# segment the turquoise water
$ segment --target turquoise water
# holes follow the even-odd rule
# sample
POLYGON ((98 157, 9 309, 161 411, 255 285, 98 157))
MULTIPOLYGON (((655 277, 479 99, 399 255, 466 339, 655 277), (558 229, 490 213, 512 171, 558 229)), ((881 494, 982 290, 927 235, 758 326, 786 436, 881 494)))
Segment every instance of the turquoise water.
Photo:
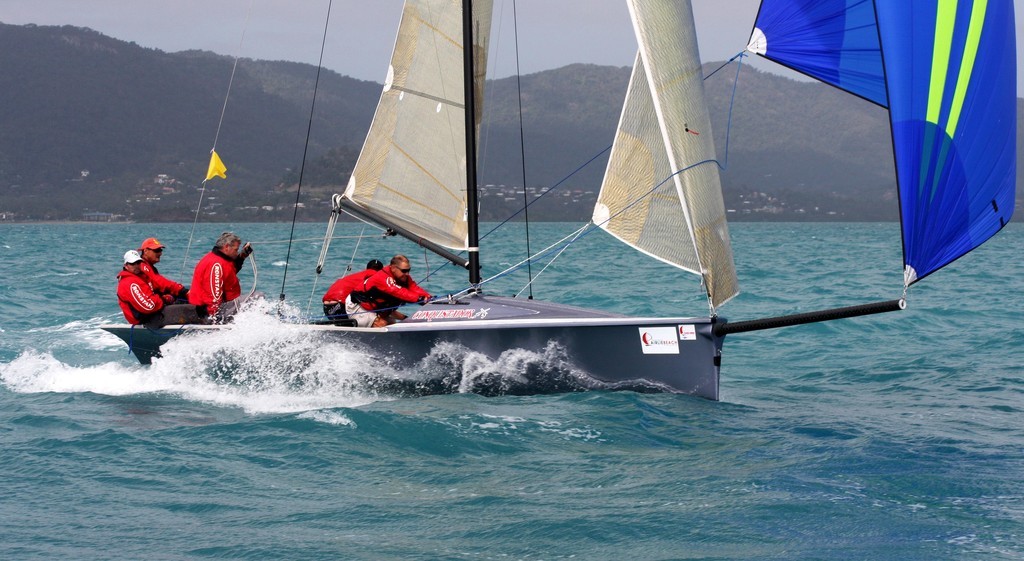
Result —
MULTIPOLYGON (((190 225, 0 225, 0 555, 6 559, 917 559, 1020 559, 1024 557, 1024 339, 1021 325, 1024 229, 1014 223, 984 247, 911 289, 907 311, 729 337, 724 348, 721 403, 677 395, 592 392, 550 395, 484 397, 471 393, 402 398, 354 383, 360 372, 382 368, 340 345, 320 346, 272 317, 253 314, 229 333, 208 340, 184 341, 151 367, 138 366, 121 342, 95 327, 119 319, 113 281, 124 252, 153 234, 168 246, 160 271, 179 281, 225 227, 255 244, 257 288, 276 304, 282 283, 289 225, 201 225, 186 259, 190 225)), ((743 293, 723 308, 723 315, 738 320, 898 298, 903 286, 896 224, 738 224, 731 226, 743 293)), ((596 235, 587 236, 538 277, 534 297, 630 313, 708 313, 695 282, 596 235)), ((313 281, 323 227, 299 226, 285 285, 287 315, 315 314, 320 296, 351 256, 361 227, 341 226, 322 279, 313 281)), ((445 359, 467 380, 515 376, 545 359, 512 354, 498 361, 452 355, 445 359)), ((416 280, 441 263, 398 240, 360 239, 356 265, 400 251, 411 255, 416 280)), ((489 237, 485 276, 520 260, 525 252, 511 231, 489 237)), ((422 281, 434 293, 462 289, 464 276, 448 268, 422 281)), ((532 229, 534 251, 570 232, 572 226, 545 224, 532 229)), ((495 280, 490 291, 510 295, 524 287, 524 272, 495 280)), ((416 377, 412 367, 386 372, 395 377, 416 377)), ((253 270, 245 270, 242 288, 252 286, 253 270)))

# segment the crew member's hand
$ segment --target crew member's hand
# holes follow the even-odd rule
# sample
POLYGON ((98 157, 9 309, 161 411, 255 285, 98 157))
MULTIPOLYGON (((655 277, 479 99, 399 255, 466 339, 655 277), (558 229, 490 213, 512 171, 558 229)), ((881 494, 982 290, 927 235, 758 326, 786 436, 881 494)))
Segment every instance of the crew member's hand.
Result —
POLYGON ((169 294, 162 294, 161 297, 165 304, 173 304, 175 298, 173 295, 169 294))
POLYGON ((248 243, 245 243, 241 250, 240 254, 246 257, 250 255, 253 251, 251 244, 247 242, 248 243))

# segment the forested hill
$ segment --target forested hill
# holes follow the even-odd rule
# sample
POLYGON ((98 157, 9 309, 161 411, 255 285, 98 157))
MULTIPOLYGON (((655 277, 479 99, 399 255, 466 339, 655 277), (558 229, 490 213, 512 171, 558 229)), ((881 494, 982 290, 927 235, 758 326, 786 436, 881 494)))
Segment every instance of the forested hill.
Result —
MULTIPOLYGON (((164 53, 73 26, 0 26, 0 219, 73 219, 191 220, 213 141, 229 169, 227 180, 213 180, 204 212, 230 220, 289 220, 303 157, 301 220, 325 220, 328 196, 345 182, 372 117, 381 85, 322 70, 308 148, 305 143, 317 69, 307 64, 240 59, 221 127, 217 129, 234 59, 202 51, 164 53)), ((706 82, 719 157, 728 168, 722 175, 728 205, 737 219, 830 219, 863 220, 896 219, 889 127, 884 110, 819 83, 796 81, 742 66, 728 130, 736 66, 731 64, 706 82)), ((575 65, 520 77, 489 82, 481 140, 484 218, 502 219, 521 203, 524 174, 528 193, 537 193, 569 177, 531 213, 531 217, 567 220, 586 219, 599 184, 629 77, 629 68, 575 65), (520 130, 525 141, 525 167, 520 156, 520 130)))

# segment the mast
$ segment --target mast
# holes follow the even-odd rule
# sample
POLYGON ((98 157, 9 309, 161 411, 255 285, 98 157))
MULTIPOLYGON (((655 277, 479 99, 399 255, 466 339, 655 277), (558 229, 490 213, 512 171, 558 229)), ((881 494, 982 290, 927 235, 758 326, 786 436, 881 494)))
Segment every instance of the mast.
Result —
POLYGON ((465 117, 466 159, 466 171, 467 181, 466 188, 467 220, 467 237, 469 281, 474 287, 480 284, 479 239, 479 228, 477 179, 476 124, 474 68, 473 17, 472 0, 463 0, 463 42, 465 117))

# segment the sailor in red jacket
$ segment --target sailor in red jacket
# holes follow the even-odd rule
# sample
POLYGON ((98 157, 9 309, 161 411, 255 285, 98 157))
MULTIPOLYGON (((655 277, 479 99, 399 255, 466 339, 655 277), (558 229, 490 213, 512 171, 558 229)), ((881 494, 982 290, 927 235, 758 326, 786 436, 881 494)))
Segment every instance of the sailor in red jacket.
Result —
POLYGON ((241 239, 232 232, 225 232, 219 237, 210 253, 203 257, 196 266, 190 290, 188 295, 190 304, 205 305, 210 315, 218 314, 217 319, 222 321, 236 312, 240 300, 226 309, 221 309, 225 303, 236 301, 241 295, 241 289, 237 274, 245 260, 253 251, 249 243, 240 249, 241 239))
POLYGON ((142 270, 143 258, 136 250, 125 252, 123 269, 118 275, 117 295, 119 304, 126 319, 132 325, 144 324, 148 327, 158 328, 170 324, 201 323, 206 315, 204 307, 187 304, 170 305, 174 300, 174 296, 169 294, 163 295, 156 294, 151 288, 149 279, 142 270))
POLYGON ((173 281, 159 274, 155 265, 160 262, 165 246, 155 238, 148 238, 142 242, 138 251, 143 260, 141 263, 142 271, 148 279, 153 291, 160 295, 169 294, 176 297, 174 301, 187 302, 188 289, 181 284, 173 281))
POLYGON ((364 283, 363 289, 351 292, 346 301, 346 311, 349 317, 355 321, 358 327, 381 327, 405 319, 405 315, 397 311, 397 307, 405 303, 425 303, 432 298, 430 294, 418 286, 409 274, 411 268, 408 259, 402 255, 396 255, 391 260, 389 265, 368 278, 364 283))
POLYGON ((125 252, 123 269, 118 275, 118 285, 117 292, 119 304, 126 319, 130 324, 135 325, 146 323, 163 309, 165 305, 173 301, 173 296, 168 295, 169 301, 163 299, 153 291, 146 276, 141 269, 142 258, 136 250, 125 252))
POLYGON ((322 298, 323 303, 324 315, 333 320, 344 320, 348 317, 345 311, 345 300, 350 293, 355 290, 363 290, 364 281, 383 268, 382 261, 373 258, 367 264, 365 270, 347 275, 335 281, 322 298))

